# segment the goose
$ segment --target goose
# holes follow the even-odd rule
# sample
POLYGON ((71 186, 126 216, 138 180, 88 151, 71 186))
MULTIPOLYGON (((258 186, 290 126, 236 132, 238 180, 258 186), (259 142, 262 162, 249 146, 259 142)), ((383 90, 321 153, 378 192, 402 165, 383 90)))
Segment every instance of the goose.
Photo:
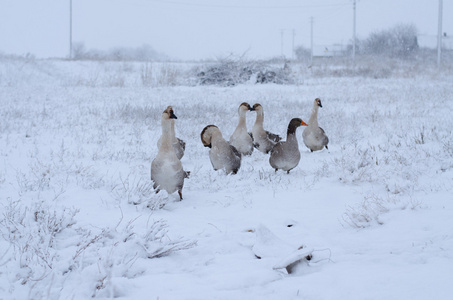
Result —
POLYGON ((204 146, 210 148, 209 155, 212 165, 215 170, 223 169, 227 174, 236 174, 241 166, 241 153, 233 146, 228 143, 223 137, 221 132, 217 126, 213 125, 208 125, 202 130, 201 135, 201 140, 204 146))
POLYGON ((267 154, 273 148, 275 144, 281 140, 281 138, 279 135, 271 133, 268 131, 264 130, 263 125, 264 114, 263 113, 263 108, 261 104, 254 104, 251 110, 257 113, 255 122, 252 128, 251 134, 253 141, 254 147, 260 151, 267 154))
MULTIPOLYGON (((185 149, 186 143, 182 140, 181 139, 176 137, 175 132, 175 123, 174 119, 171 119, 171 132, 173 137, 172 140, 172 145, 175 151, 177 158, 180 159, 184 156, 185 149)), ((162 143, 162 135, 158 140, 157 144, 158 148, 160 148, 162 143)), ((173 109, 170 105, 169 107, 168 105, 167 110, 173 110, 173 109)))
POLYGON ((318 124, 318 111, 319 107, 322 107, 321 99, 317 98, 314 101, 312 112, 309 120, 307 128, 304 130, 302 135, 304 144, 311 150, 311 152, 323 149, 324 147, 328 149, 327 143, 328 145, 329 140, 325 132, 318 124))
POLYGON ((296 136, 296 129, 300 126, 308 126, 305 122, 299 118, 293 118, 288 125, 286 141, 281 141, 276 144, 270 153, 269 164, 276 170, 281 169, 288 172, 297 166, 300 160, 300 154, 298 146, 298 142, 296 136))
POLYGON ((235 147, 241 154, 246 155, 251 155, 253 151, 253 142, 252 137, 248 134, 246 126, 246 112, 252 110, 249 104, 245 102, 242 102, 238 109, 239 118, 239 122, 235 130, 231 136, 230 135, 229 143, 235 147))
POLYGON ((174 136, 172 135, 171 124, 173 119, 177 119, 171 107, 168 107, 163 113, 161 118, 162 130, 162 140, 157 155, 152 162, 151 167, 151 179, 154 183, 153 187, 157 193, 161 190, 166 190, 169 195, 177 191, 181 200, 183 199, 182 194, 182 190, 184 183, 184 179, 188 178, 189 172, 184 171, 181 162, 176 155, 172 142, 174 136))

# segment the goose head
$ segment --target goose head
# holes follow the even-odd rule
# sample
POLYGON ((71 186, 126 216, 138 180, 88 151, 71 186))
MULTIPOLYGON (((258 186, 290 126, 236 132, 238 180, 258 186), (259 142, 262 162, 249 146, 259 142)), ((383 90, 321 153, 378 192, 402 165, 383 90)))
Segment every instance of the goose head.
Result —
POLYGON ((170 106, 168 106, 164 111, 162 115, 162 119, 177 119, 176 114, 175 116, 174 111, 172 107, 170 106))
POLYGON ((252 108, 249 110, 254 111, 258 112, 256 113, 258 114, 262 114, 263 112, 263 106, 262 108, 261 104, 257 103, 255 104, 254 104, 252 108))
POLYGON ((295 132, 298 127, 303 126, 307 126, 309 125, 302 120, 303 119, 297 118, 292 118, 288 126, 288 134, 293 133, 295 132))
POLYGON ((240 116, 243 115, 248 111, 252 111, 252 108, 248 103, 245 102, 241 103, 241 104, 238 109, 238 112, 240 116))
POLYGON ((202 131, 200 135, 201 136, 201 140, 204 146, 210 148, 211 148, 211 141, 213 132, 217 131, 220 132, 220 131, 217 126, 213 125, 207 125, 202 131))
POLYGON ((296 128, 302 126, 307 126, 309 125, 302 120, 303 119, 298 118, 294 118, 290 121, 289 125, 296 128))
POLYGON ((320 107, 322 107, 321 99, 319 98, 317 98, 314 100, 315 104, 316 105, 320 107))

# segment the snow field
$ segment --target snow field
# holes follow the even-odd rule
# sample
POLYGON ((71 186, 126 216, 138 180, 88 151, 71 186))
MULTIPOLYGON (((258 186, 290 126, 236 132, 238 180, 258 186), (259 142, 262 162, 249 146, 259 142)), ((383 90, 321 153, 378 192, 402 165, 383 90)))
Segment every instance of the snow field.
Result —
MULTIPOLYGON (((453 100, 452 76, 419 76, 383 79, 303 77, 299 86, 243 85, 230 88, 157 84, 143 85, 143 66, 130 65, 48 61, 35 61, 18 66, 19 62, 4 61, 1 68, 0 165, 0 234, 0 298, 33 299, 101 298, 146 299, 422 299, 447 299, 453 291, 449 281, 453 276, 452 186, 453 172, 453 100), (312 153, 302 144, 302 127, 297 130, 302 161, 290 174, 275 172, 268 163, 268 156, 256 151, 249 157, 244 157, 238 174, 228 176, 212 169, 206 148, 201 145, 200 132, 207 124, 217 125, 227 140, 237 124, 237 108, 241 102, 263 104, 265 129, 285 137, 289 120, 294 117, 309 120, 313 100, 316 96, 322 98, 323 106, 319 111, 319 123, 330 137, 329 150, 312 153), (182 203, 176 194, 153 193, 150 181, 150 164, 157 152, 157 140, 160 135, 160 113, 171 104, 177 116, 175 133, 187 143, 182 164, 192 174, 185 182, 182 203), (314 249, 312 261, 300 263, 292 275, 272 267, 282 258, 277 254, 257 259, 252 250, 257 241, 256 228, 265 227, 290 247, 306 246, 314 249)), ((247 114, 248 129, 253 125, 255 113, 247 114)))

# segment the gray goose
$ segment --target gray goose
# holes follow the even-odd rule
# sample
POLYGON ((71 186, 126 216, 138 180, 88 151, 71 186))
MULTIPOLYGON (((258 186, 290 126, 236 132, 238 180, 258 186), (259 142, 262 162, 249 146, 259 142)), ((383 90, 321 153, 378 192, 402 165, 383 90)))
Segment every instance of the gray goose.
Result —
POLYGON ((260 151, 267 154, 275 145, 275 144, 281 140, 281 138, 279 135, 271 133, 268 131, 264 130, 263 125, 264 117, 263 108, 261 104, 254 104, 251 110, 257 113, 255 122, 252 128, 251 134, 253 141, 254 147, 260 151))
MULTIPOLYGON (((173 137, 172 140, 172 145, 175 151, 175 153, 178 159, 181 159, 184 155, 186 143, 181 139, 176 137, 175 130, 175 123, 174 119, 171 119, 171 132, 173 137)), ((162 135, 158 140, 157 145, 159 149, 161 147, 162 139, 162 135)), ((173 110, 173 109, 170 105, 169 107, 168 105, 167 110, 173 110)))
POLYGON ((215 171, 216 170, 222 169, 228 174, 236 174, 241 166, 241 153, 233 146, 228 143, 223 137, 221 132, 217 126, 213 125, 208 125, 202 130, 201 135, 201 140, 204 146, 210 148, 209 154, 210 160, 215 171))
POLYGON ((235 130, 231 136, 230 135, 229 143, 235 147, 241 154, 246 155, 251 155, 253 151, 253 142, 252 137, 248 134, 246 126, 246 113, 252 109, 249 104, 245 102, 242 102, 238 109, 239 118, 239 122, 235 130))
POLYGON ((188 177, 189 172, 184 171, 181 162, 176 155, 173 145, 173 137, 171 127, 171 123, 173 119, 177 119, 171 107, 168 107, 163 113, 161 117, 162 131, 161 143, 157 155, 152 162, 151 167, 151 179, 154 183, 153 187, 157 193, 161 190, 166 190, 169 195, 177 191, 181 200, 183 199, 182 194, 182 190, 184 183, 184 179, 188 177))
POLYGON ((270 153, 269 163, 276 171, 280 169, 288 172, 297 166, 300 160, 300 154, 298 146, 298 142, 296 136, 296 129, 302 125, 307 126, 305 122, 299 118, 293 118, 288 125, 286 141, 281 141, 276 144, 270 153))
POLYGON ((314 101, 312 112, 309 120, 307 128, 304 130, 302 135, 304 144, 311 150, 311 152, 320 150, 324 148, 328 149, 327 143, 328 145, 329 140, 325 132, 318 124, 318 111, 319 107, 322 107, 321 99, 317 98, 314 101))

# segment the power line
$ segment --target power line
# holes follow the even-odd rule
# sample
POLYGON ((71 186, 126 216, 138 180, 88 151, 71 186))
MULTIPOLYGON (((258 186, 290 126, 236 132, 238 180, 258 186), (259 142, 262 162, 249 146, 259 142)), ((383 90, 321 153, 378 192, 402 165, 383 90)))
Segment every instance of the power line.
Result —
POLYGON ((153 2, 165 4, 183 5, 188 6, 197 7, 220 8, 236 8, 267 9, 271 9, 302 8, 318 8, 339 7, 349 5, 349 3, 324 4, 302 5, 268 5, 270 6, 264 5, 235 5, 225 4, 199 3, 175 1, 159 0, 149 0, 148 2, 153 2))

